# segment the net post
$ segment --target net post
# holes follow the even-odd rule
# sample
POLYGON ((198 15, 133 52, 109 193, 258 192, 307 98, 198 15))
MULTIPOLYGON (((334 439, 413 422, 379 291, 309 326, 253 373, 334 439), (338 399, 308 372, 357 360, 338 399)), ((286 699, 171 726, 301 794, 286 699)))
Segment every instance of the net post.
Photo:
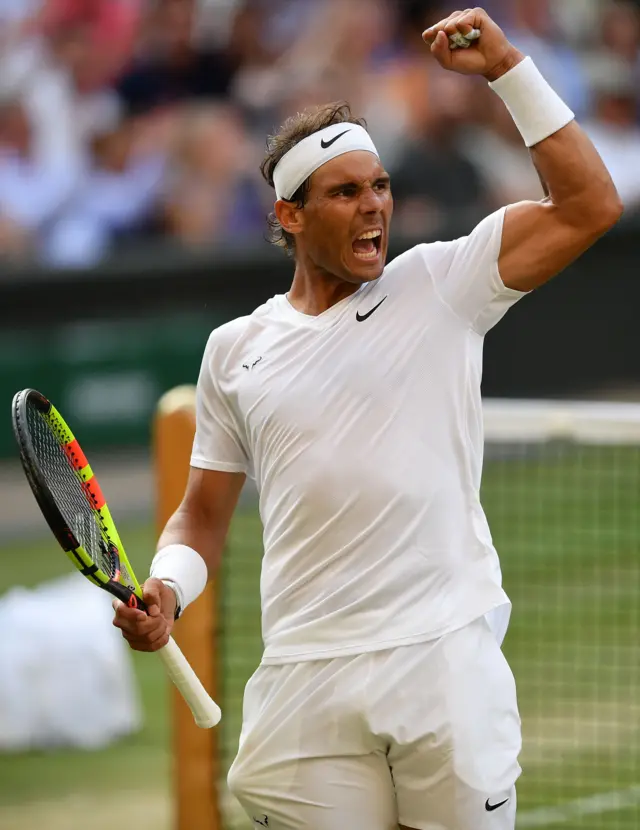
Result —
MULTIPOLYGON (((174 830, 222 830, 217 784, 220 773, 220 759, 216 729, 205 730, 198 728, 188 707, 177 690, 172 689, 172 718, 174 821, 174 830)), ((156 485, 157 523, 160 532, 182 499, 188 477, 189 461, 195 427, 195 386, 180 386, 169 391, 159 400, 153 424, 153 443, 156 485)), ((174 631, 175 639, 208 692, 217 700, 216 650, 216 603, 214 586, 210 583, 205 591, 176 624, 174 631)))

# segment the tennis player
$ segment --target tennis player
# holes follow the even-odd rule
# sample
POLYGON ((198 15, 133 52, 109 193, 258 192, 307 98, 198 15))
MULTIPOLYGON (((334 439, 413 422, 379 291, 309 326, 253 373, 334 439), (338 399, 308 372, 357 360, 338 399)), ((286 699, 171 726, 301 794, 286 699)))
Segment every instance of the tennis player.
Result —
POLYGON ((417 245, 385 266, 393 204, 389 178, 369 134, 344 104, 296 115, 271 139, 262 172, 275 189, 274 238, 294 256, 295 270, 290 291, 214 331, 206 348, 197 390, 197 428, 185 500, 164 530, 145 590, 152 617, 118 606, 115 622, 135 649, 154 650, 165 644, 176 610, 183 611, 216 572, 229 522, 247 474, 257 480, 264 531, 261 589, 264 656, 245 691, 243 730, 228 784, 255 825, 273 830, 514 830, 521 735, 514 678, 500 648, 511 609, 479 496, 483 445, 480 386, 483 338, 515 302, 565 268, 619 219, 622 205, 606 169, 566 105, 482 9, 458 11, 423 33, 431 54, 446 70, 484 76, 511 113, 549 195, 541 201, 514 204, 487 217, 464 239, 417 245), (474 28, 481 32, 471 48, 449 49, 449 36, 466 37, 474 28))

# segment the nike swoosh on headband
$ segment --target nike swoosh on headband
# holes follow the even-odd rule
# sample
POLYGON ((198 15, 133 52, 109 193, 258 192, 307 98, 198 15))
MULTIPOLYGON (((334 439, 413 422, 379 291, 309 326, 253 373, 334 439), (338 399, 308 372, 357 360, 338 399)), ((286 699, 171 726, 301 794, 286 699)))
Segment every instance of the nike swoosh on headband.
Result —
POLYGON ((321 141, 321 145, 322 149, 326 149, 336 142, 338 139, 350 131, 351 130, 345 130, 345 131, 337 135, 328 141, 325 142, 322 138, 321 141))
POLYGON ((321 166, 339 155, 357 150, 367 151, 379 157, 378 153, 369 133, 359 125, 346 122, 340 124, 332 125, 303 139, 293 147, 280 159, 273 172, 274 187, 277 199, 290 199, 302 183, 321 166))

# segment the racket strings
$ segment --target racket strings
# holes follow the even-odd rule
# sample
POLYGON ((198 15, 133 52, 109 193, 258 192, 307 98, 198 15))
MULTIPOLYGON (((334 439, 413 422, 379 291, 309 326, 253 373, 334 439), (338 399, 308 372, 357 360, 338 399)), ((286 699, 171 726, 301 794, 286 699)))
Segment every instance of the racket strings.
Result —
MULTIPOLYGON (((79 477, 66 454, 48 419, 41 413, 32 407, 27 407, 27 419, 36 457, 48 488, 58 508, 69 528, 95 565, 109 577, 113 579, 116 575, 118 559, 113 554, 108 537, 100 522, 100 516, 88 503, 79 477)), ((126 577, 131 578, 127 571, 126 577)))

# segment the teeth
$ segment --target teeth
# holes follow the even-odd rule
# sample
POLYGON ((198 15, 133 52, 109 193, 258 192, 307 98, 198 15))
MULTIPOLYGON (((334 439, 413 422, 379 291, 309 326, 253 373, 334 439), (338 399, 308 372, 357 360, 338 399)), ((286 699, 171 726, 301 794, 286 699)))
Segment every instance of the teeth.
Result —
POLYGON ((359 258, 364 259, 372 259, 377 258, 378 254, 377 250, 374 251, 369 253, 358 253, 354 252, 354 255, 359 258))
POLYGON ((367 232, 358 237, 359 240, 369 239, 373 239, 381 236, 381 230, 377 229, 379 230, 375 230, 367 232))

